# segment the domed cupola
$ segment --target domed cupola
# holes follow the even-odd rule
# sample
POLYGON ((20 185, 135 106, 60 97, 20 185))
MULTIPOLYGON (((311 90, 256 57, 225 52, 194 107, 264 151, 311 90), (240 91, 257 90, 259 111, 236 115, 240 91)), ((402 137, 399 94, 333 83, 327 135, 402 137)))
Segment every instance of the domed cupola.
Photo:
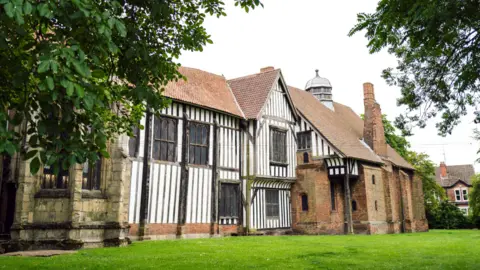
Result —
POLYGON ((313 79, 312 79, 308 81, 305 87, 306 91, 311 93, 320 101, 331 110, 334 110, 333 102, 332 97, 332 87, 329 80, 325 78, 319 76, 318 72, 318 68, 316 71, 315 69, 316 75, 313 79))

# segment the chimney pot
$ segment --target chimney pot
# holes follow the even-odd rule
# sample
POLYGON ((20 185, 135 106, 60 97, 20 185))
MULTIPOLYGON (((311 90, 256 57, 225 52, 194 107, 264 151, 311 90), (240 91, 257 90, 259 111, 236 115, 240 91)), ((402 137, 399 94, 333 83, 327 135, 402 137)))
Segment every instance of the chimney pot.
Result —
POLYGON ((261 74, 262 73, 272 71, 274 70, 274 67, 272 66, 266 66, 268 67, 264 67, 260 69, 261 74))

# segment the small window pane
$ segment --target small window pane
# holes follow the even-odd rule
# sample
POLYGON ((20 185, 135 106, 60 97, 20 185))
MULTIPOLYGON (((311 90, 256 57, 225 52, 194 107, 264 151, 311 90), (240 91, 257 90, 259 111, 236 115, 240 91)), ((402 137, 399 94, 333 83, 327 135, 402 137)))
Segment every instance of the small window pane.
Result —
POLYGON ((308 211, 308 196, 305 194, 304 193, 301 197, 302 203, 302 211, 308 211))
POLYGON ((190 123, 189 154, 189 163, 194 164, 207 165, 208 161, 209 137, 209 131, 208 133, 209 125, 204 124, 192 122, 190 123))
POLYGON ((279 191, 277 190, 266 190, 266 214, 267 218, 278 218, 279 216, 279 191))
POLYGON ((154 131, 153 154, 153 158, 158 160, 169 161, 175 162, 176 153, 177 131, 177 120, 172 118, 166 117, 155 117, 154 131))

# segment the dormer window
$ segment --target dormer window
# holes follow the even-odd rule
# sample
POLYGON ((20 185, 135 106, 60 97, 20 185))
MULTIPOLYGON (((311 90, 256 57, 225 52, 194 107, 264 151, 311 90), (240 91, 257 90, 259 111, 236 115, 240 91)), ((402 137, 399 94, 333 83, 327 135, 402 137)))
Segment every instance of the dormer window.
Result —
POLYGON ((302 132, 298 132, 297 135, 297 142, 298 150, 307 150, 311 149, 311 131, 306 131, 302 132))

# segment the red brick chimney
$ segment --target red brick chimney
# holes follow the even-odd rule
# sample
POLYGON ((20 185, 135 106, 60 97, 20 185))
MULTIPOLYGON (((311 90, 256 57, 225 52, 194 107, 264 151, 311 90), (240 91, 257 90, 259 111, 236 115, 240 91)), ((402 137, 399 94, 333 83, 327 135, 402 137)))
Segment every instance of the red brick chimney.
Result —
POLYGON ((387 156, 387 145, 385 137, 383 124, 382 119, 382 115, 380 106, 375 100, 374 89, 373 84, 367 82, 363 84, 364 94, 364 106, 365 110, 364 115, 364 140, 377 155, 382 156, 387 156))
POLYGON ((272 66, 266 66, 268 67, 264 67, 260 69, 261 74, 262 73, 272 71, 274 70, 274 67, 272 66))
POLYGON ((440 162, 440 176, 445 178, 446 176, 447 178, 447 167, 445 163, 446 162, 440 162))

